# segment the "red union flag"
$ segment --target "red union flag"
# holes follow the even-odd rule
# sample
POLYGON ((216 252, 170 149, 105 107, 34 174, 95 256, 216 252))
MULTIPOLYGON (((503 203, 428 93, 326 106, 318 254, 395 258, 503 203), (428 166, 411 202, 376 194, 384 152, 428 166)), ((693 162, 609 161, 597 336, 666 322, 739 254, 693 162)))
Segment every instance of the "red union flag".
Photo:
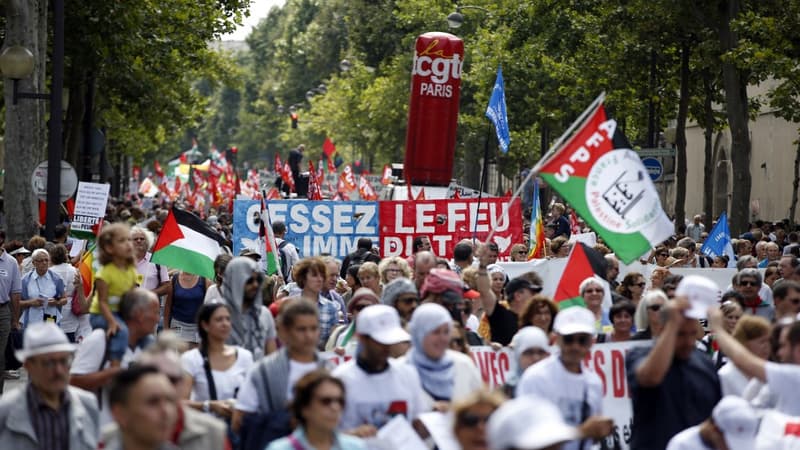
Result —
POLYGON ((280 157, 278 153, 277 154, 276 152, 275 157, 274 169, 277 174, 282 175, 283 169, 283 165, 281 161, 280 157))
POLYGON ((491 230, 495 231, 492 239, 498 246, 500 259, 508 259, 512 244, 522 243, 522 224, 520 200, 516 199, 509 205, 509 198, 494 198, 479 199, 402 201, 379 201, 379 221, 381 225, 380 246, 383 257, 411 255, 413 239, 420 235, 428 236, 432 244, 432 251, 439 257, 452 258, 453 247, 462 239, 472 239, 474 233, 478 240, 485 241, 491 230))
POLYGON ((216 162, 212 161, 209 166, 209 168, 208 172, 210 176, 217 178, 221 176, 223 172, 222 167, 217 164, 216 162))
POLYGON ((365 176, 361 175, 359 181, 359 194, 362 200, 375 201, 378 197, 376 192, 365 176))
POLYGON ((349 192, 355 190, 357 186, 356 183, 355 176, 352 169, 349 164, 345 166, 344 171, 340 175, 340 180, 344 183, 346 192, 349 192))
POLYGON ((389 185, 391 182, 392 174, 392 170, 390 164, 386 164, 383 169, 382 177, 381 182, 384 185, 389 185))
POLYGON ((575 129, 574 134, 549 157, 537 164, 539 175, 551 187, 558 192, 615 253, 619 259, 627 264, 635 260, 672 235, 674 230, 672 223, 662 208, 657 191, 637 153, 630 149, 630 145, 614 120, 607 118, 602 102, 598 101, 595 107, 587 110, 586 118, 575 129))

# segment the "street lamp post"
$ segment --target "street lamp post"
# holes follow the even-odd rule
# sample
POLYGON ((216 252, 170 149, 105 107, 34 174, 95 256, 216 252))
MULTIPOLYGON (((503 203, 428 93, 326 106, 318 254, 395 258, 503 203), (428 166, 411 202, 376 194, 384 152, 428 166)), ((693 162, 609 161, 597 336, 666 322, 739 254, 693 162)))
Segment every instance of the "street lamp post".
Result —
POLYGON ((456 11, 448 15, 447 18, 448 26, 453 29, 460 28, 464 21, 464 16, 460 11, 470 9, 482 11, 491 17, 491 14, 489 10, 485 8, 477 6, 469 5, 456 5, 456 11))
POLYGON ((50 100, 49 136, 48 141, 48 167, 47 184, 45 237, 49 240, 53 239, 55 226, 59 223, 60 208, 61 163, 63 154, 62 133, 63 101, 62 97, 63 87, 64 55, 64 0, 52 0, 54 23, 54 37, 52 59, 52 71, 51 90, 49 94, 18 91, 18 80, 29 77, 33 70, 34 60, 33 55, 28 49, 18 46, 7 47, 0 56, 0 69, 6 78, 12 79, 13 85, 13 104, 17 104, 18 99, 50 100))

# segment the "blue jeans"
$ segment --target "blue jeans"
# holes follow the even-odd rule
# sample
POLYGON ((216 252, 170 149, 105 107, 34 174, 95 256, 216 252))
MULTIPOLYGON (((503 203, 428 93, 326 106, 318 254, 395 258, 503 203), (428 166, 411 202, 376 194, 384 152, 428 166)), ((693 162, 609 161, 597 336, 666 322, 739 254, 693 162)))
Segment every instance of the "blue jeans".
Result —
MULTIPOLYGON (((127 349, 129 333, 126 325, 117 312, 113 314, 120 329, 111 337, 108 344, 109 358, 112 361, 121 361, 127 349)), ((94 314, 90 314, 90 323, 93 329, 96 328, 100 328, 104 330, 108 330, 108 323, 102 314, 94 314)))

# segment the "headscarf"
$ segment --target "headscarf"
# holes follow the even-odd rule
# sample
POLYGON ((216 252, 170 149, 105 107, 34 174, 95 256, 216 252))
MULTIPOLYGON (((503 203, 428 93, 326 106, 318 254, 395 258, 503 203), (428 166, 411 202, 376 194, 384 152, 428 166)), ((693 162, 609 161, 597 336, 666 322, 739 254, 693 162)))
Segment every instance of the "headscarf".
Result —
POLYGON ((260 315, 263 304, 261 286, 259 286, 252 306, 247 312, 243 312, 243 306, 246 282, 255 272, 259 272, 259 265, 249 257, 234 257, 228 265, 225 270, 221 291, 222 297, 231 309, 231 322, 232 328, 228 343, 241 346, 254 353, 254 357, 263 354, 264 344, 268 330, 262 329, 260 321, 260 315))
POLYGON ((451 356, 446 353, 440 360, 433 360, 426 355, 423 349, 423 341, 426 336, 443 324, 453 325, 450 313, 440 305, 432 303, 427 303, 416 308, 409 323, 409 330, 412 340, 413 347, 409 350, 408 359, 416 368, 419 374, 423 388, 436 400, 450 400, 452 396, 454 381, 453 361, 451 356))
POLYGON ((522 355, 527 349, 538 348, 549 352, 548 338, 544 331, 537 327, 533 326, 527 326, 518 330, 516 334, 513 337, 511 343, 515 358, 517 370, 517 377, 522 375, 519 362, 522 355))

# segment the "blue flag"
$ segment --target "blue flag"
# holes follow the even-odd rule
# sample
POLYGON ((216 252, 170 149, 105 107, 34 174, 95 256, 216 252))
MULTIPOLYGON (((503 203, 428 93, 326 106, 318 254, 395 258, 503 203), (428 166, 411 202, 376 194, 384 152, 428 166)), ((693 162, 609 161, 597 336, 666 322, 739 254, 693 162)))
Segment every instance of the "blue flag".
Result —
POLYGON ((728 257, 728 267, 735 267, 735 257, 726 213, 722 212, 716 224, 704 242, 700 250, 702 254, 713 257, 723 255, 728 257))
POLYGON ((490 100, 485 115, 494 125, 498 140, 500 149, 503 153, 507 153, 510 142, 509 130, 507 116, 506 103, 504 89, 504 83, 502 74, 502 70, 499 66, 496 80, 490 100))

